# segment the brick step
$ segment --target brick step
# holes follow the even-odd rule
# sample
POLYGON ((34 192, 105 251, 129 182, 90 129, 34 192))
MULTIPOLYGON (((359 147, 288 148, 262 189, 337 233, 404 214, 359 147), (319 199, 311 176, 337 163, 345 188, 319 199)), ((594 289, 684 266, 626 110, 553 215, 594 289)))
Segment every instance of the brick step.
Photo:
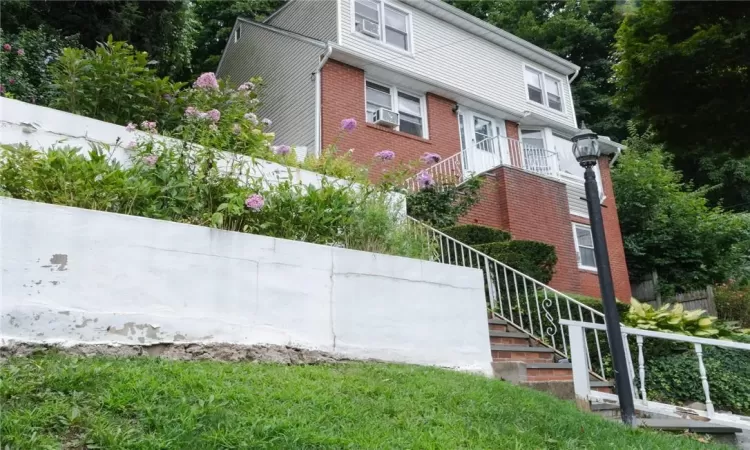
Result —
POLYGON ((488 320, 489 327, 490 331, 507 331, 508 326, 507 321, 500 319, 493 318, 488 320))
POLYGON ((607 381, 592 380, 590 383, 591 389, 594 390, 605 393, 614 393, 613 384, 612 382, 607 381))
POLYGON ((514 361, 530 363, 537 362, 541 363, 550 362, 554 362, 555 352, 553 349, 545 347, 533 347, 526 345, 491 345, 493 361, 514 361))
POLYGON ((489 334, 490 334, 490 344, 509 345, 528 345, 533 344, 530 340, 528 335, 520 332, 500 331, 491 330, 489 334))
POLYGON ((527 371, 526 376, 526 382, 532 382, 565 381, 573 381, 572 366, 570 363, 528 363, 526 366, 527 371))

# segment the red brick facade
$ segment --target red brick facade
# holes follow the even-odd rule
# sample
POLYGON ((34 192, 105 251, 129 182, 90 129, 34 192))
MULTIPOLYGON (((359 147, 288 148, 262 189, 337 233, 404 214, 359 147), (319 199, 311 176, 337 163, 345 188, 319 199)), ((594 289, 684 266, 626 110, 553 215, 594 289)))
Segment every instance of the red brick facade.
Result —
MULTIPOLYGON (((597 273, 579 270, 571 222, 589 223, 586 219, 570 215, 566 187, 559 181, 531 174, 515 168, 501 167, 485 175, 485 181, 480 193, 480 202, 462 219, 462 223, 475 223, 511 231, 514 239, 534 240, 548 243, 555 246, 558 258, 555 275, 550 285, 562 291, 600 297, 597 273)), ((330 59, 322 69, 321 91, 322 115, 321 120, 322 142, 324 146, 334 143, 342 150, 354 148, 353 159, 362 164, 373 164, 373 154, 386 148, 396 152, 396 161, 414 161, 426 152, 436 153, 445 158, 460 152, 460 141, 457 116, 454 110, 455 102, 430 93, 426 95, 428 140, 365 122, 365 75, 363 70, 330 59), (354 117, 360 125, 351 133, 341 132, 341 119, 354 117)), ((607 158, 602 158, 600 166, 605 195, 603 214, 617 298, 630 300, 630 287, 607 158)), ((506 135, 514 139, 519 139, 518 124, 506 121, 506 135)), ((375 178, 379 175, 377 169, 371 172, 375 178)))
POLYGON ((365 75, 363 70, 329 59, 322 71, 321 95, 322 115, 322 142, 324 147, 335 142, 341 150, 354 149, 354 160, 363 164, 373 163, 373 153, 387 148, 396 152, 396 161, 415 161, 426 152, 438 153, 444 159, 461 151, 457 115, 453 112, 456 102, 431 94, 426 95, 428 140, 366 122, 365 111, 365 75), (340 129, 341 120, 351 117, 355 118, 359 124, 356 130, 351 133, 342 133, 340 129))

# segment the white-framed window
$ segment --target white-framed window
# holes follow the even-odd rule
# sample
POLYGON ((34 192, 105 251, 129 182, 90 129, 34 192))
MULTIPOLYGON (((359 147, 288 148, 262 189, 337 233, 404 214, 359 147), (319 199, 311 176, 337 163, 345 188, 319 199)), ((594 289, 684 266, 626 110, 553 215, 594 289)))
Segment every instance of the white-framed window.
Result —
POLYGON ((410 13, 385 2, 381 0, 353 0, 353 9, 354 31, 358 33, 386 44, 400 50, 411 53, 412 49, 411 17, 410 13))
POLYGON ((525 65, 524 70, 524 76, 528 100, 537 103, 541 104, 557 111, 563 112, 563 100, 562 102, 563 90, 561 80, 541 71, 525 65))
POLYGON ((591 270, 597 270, 594 250, 593 239, 590 226, 573 222, 573 231, 579 268, 591 270))
POLYGON ((234 35, 234 41, 235 43, 239 41, 241 37, 241 25, 240 27, 239 24, 235 30, 234 35))
POLYGON ((397 130, 420 137, 427 138, 425 98, 422 96, 400 90, 394 87, 371 81, 366 79, 366 117, 368 122, 374 122, 374 116, 376 111, 380 108, 385 108, 399 113, 399 124, 397 130))

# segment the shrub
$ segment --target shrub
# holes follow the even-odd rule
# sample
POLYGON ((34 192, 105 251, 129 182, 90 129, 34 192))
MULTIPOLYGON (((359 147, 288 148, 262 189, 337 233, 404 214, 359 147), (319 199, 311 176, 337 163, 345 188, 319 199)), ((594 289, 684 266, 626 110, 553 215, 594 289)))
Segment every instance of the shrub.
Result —
POLYGON ((61 37, 58 31, 41 27, 33 30, 23 30, 16 34, 5 34, 0 29, 0 43, 4 48, 0 49, 0 94, 12 98, 31 103, 45 105, 49 103, 52 91, 52 78, 49 68, 51 63, 58 58, 64 47, 78 47, 76 36, 61 37))
POLYGON ((156 121, 161 126, 168 122, 177 120, 173 104, 179 90, 184 84, 171 82, 168 77, 160 78, 151 67, 152 63, 145 52, 139 52, 125 42, 115 42, 110 35, 106 43, 102 43, 94 50, 86 50, 74 48, 64 48, 60 57, 51 69, 55 90, 51 103, 52 107, 112 123, 123 124, 129 122, 156 121))
MULTIPOLYGON (((716 409, 730 411, 737 414, 750 415, 750 352, 746 351, 704 346, 704 363, 710 384, 711 399, 716 409)), ((680 353, 673 353, 654 358, 645 348, 646 364, 646 386, 650 399, 673 404, 683 404, 704 399, 704 394, 698 371, 697 357, 692 348, 680 353)))
POLYGON ((442 229, 441 231, 447 235, 452 237, 465 244, 472 246, 497 242, 502 242, 509 241, 511 237, 509 232, 489 227, 469 224, 471 225, 459 225, 442 229))
POLYGON ((482 182, 481 177, 474 177, 459 185, 438 182, 432 186, 407 195, 407 211, 410 216, 437 228, 453 227, 457 222, 458 218, 467 213, 471 207, 479 201, 479 191, 482 182))
POLYGON ((539 242, 533 241, 515 240, 517 241, 498 242, 474 246, 476 249, 501 262, 545 284, 551 280, 554 273, 554 268, 557 262, 557 257, 554 246, 539 242))
POLYGON ((732 282, 715 288, 715 302, 717 310, 717 314, 720 319, 731 321, 737 321, 741 327, 750 328, 750 284, 742 285, 736 282, 732 282))
POLYGON ((737 328, 734 324, 721 321, 714 317, 708 316, 704 310, 684 311, 682 304, 666 304, 657 309, 648 304, 639 302, 635 299, 631 299, 630 308, 623 321, 629 326, 642 329, 677 333, 691 336, 715 338, 730 338, 738 334, 745 334, 745 332, 737 328))
MULTIPOLYGON (((604 314, 602 299, 596 297, 592 297, 579 294, 569 293, 565 294, 589 307, 598 311, 604 314)), ((630 306, 628 303, 621 302, 619 299, 616 299, 616 303, 619 315, 622 321, 624 319, 629 310, 630 306)))

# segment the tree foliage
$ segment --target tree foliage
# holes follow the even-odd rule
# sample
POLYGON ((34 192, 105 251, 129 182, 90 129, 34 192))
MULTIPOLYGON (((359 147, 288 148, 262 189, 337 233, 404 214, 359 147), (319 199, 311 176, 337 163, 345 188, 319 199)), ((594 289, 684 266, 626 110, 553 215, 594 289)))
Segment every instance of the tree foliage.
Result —
POLYGON ((576 114, 579 121, 583 120, 599 133, 623 140, 627 134, 626 127, 627 115, 614 104, 615 86, 611 79, 613 61, 611 53, 615 40, 615 34, 622 19, 618 3, 588 0, 574 1, 538 1, 516 0, 503 1, 487 0, 454 0, 453 5, 475 16, 541 47, 580 66, 580 75, 572 85, 576 114))
POLYGON ((615 67, 619 101, 634 114, 644 126, 651 126, 666 150, 674 156, 676 167, 698 186, 716 186, 706 194, 715 203, 722 201, 727 208, 750 211, 750 136, 746 128, 750 118, 750 2, 668 2, 644 0, 639 7, 627 15, 617 34, 618 63, 615 67))
POLYGON ((719 207, 710 207, 705 195, 706 189, 694 190, 690 184, 683 181, 681 174, 670 167, 671 158, 660 146, 652 144, 653 135, 647 134, 642 136, 634 135, 625 142, 629 150, 623 154, 612 174, 628 267, 632 277, 637 278, 645 275, 656 269, 663 284, 684 290, 724 281, 735 274, 743 264, 750 239, 750 227, 742 215, 727 212, 719 207))

